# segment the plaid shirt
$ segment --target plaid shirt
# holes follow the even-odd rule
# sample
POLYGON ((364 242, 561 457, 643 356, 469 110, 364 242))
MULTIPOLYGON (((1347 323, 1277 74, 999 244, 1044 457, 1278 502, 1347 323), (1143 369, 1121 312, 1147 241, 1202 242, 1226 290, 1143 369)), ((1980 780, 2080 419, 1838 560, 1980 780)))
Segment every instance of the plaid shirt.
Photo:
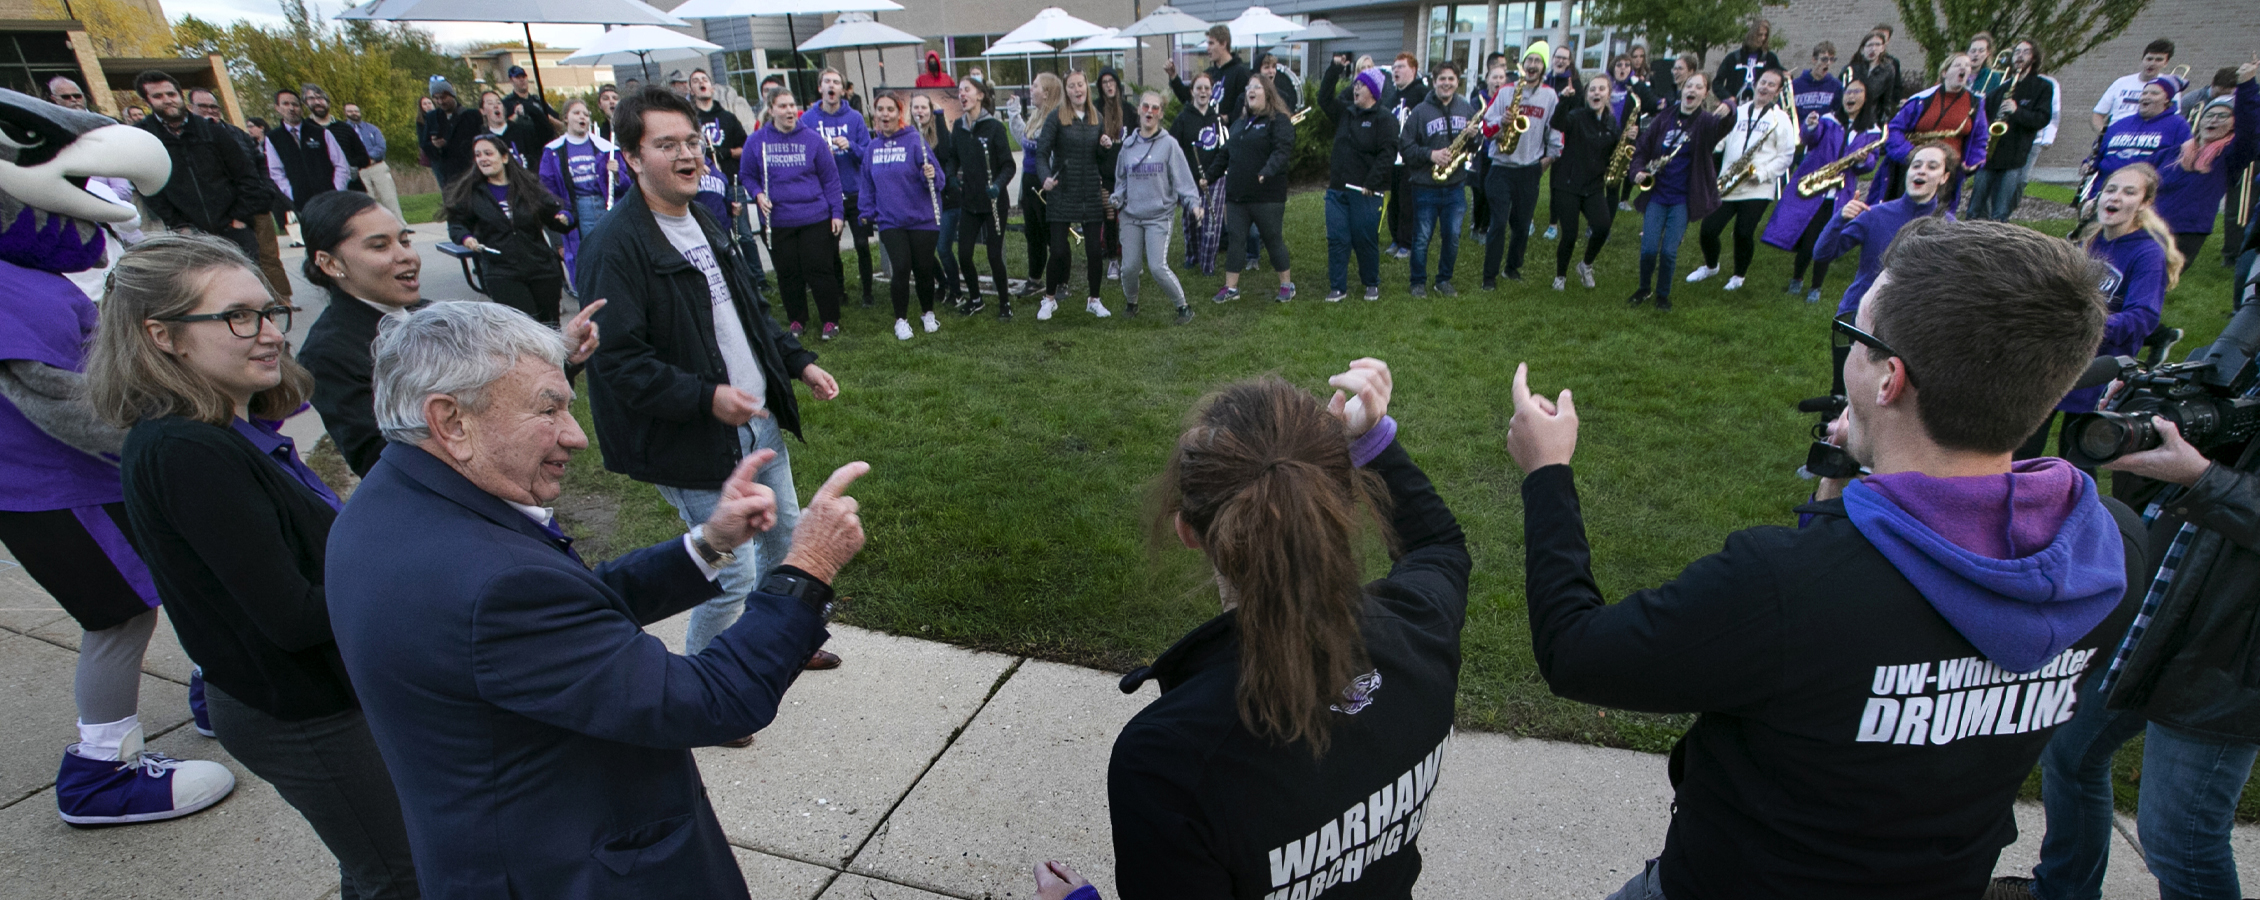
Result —
MULTIPOLYGON (((2116 650, 2098 686, 2099 695, 2105 696, 2135 649, 2160 606, 2197 531, 2194 523, 2184 522, 2177 531, 2125 637, 2116 650)), ((2182 489, 2176 486, 2160 494, 2159 498, 2147 507, 2143 515, 2144 524, 2152 524, 2161 513, 2165 504, 2178 495, 2182 489)))

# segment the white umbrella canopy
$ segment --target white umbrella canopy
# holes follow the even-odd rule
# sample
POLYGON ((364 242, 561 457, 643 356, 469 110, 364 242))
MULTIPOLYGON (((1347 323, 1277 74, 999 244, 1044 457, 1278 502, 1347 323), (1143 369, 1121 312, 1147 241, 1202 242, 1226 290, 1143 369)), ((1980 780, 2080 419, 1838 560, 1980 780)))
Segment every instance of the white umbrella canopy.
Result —
POLYGON ((983 51, 980 55, 988 57, 1042 55, 1054 54, 1056 48, 1044 43, 1032 41, 1018 41, 1007 43, 999 43, 983 51))
POLYGON ((1106 33, 1106 28, 1075 17, 1058 7, 1050 7, 1042 10, 1034 18, 1001 37, 997 43, 1028 41, 1050 42, 1078 40, 1106 33))
POLYGON ((1119 31, 1118 36, 1125 37, 1161 36, 1205 32, 1210 24, 1173 6, 1163 5, 1135 23, 1119 31))
POLYGON ((1071 54, 1084 53, 1099 53, 1135 49, 1139 46, 1138 38, 1118 36, 1118 29, 1108 28, 1102 34, 1083 39, 1070 44, 1064 52, 1071 54))
POLYGON ((910 45, 924 45, 925 39, 902 30, 876 22, 867 13, 847 13, 839 16, 834 24, 795 48, 805 53, 832 49, 910 45))
POLYGON ((905 7, 894 0, 687 0, 671 12, 681 18, 733 18, 743 16, 817 15, 852 12, 882 12, 900 10, 905 7))
POLYGON ((1299 31, 1292 33, 1281 39, 1281 43, 1297 43, 1352 38, 1358 35, 1325 19, 1312 20, 1309 26, 1299 31))
POLYGON ((1261 38, 1268 35, 1284 35, 1303 30, 1305 26, 1272 13, 1267 7, 1251 6, 1227 24, 1233 36, 1235 47, 1257 45, 1262 43, 1261 38))
POLYGON ((650 57, 669 58, 701 56, 724 49, 719 45, 663 27, 638 25, 613 29, 604 33, 561 61, 564 65, 622 65, 646 62, 650 57))
POLYGON ((333 18, 341 20, 486 22, 532 24, 688 25, 687 21, 637 0, 376 0, 342 11, 333 18))

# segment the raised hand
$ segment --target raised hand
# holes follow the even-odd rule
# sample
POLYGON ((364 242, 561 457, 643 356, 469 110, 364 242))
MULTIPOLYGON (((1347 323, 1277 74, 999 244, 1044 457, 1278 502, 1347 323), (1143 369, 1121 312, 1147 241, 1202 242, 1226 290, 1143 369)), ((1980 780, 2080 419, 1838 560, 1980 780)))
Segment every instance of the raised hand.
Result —
POLYGON ((583 306, 564 328, 563 334, 570 350, 568 362, 575 364, 583 363, 595 352, 601 341, 598 326, 593 321, 593 315, 607 304, 607 300, 600 298, 583 306))
POLYGON ((1527 363, 1518 364, 1512 387, 1515 411, 1510 423, 1507 443, 1510 454, 1526 474, 1553 464, 1568 464, 1573 457, 1577 439, 1578 421, 1570 391, 1564 389, 1556 402, 1532 393, 1528 386, 1527 363))
POLYGON ((1847 200, 1842 212, 1843 218, 1848 221, 1854 219, 1859 215, 1867 210, 1868 206, 1864 201, 1854 198, 1847 200))
POLYGON ((704 535, 712 546, 733 550, 775 526, 777 520, 775 497, 771 487, 754 482, 755 475, 778 455, 773 450, 761 449, 743 458, 723 485, 720 500, 704 525, 704 535))
POLYGON ((1054 860, 1035 865, 1034 870, 1038 900, 1061 900, 1087 884, 1087 880, 1066 864, 1054 860))
POLYGON ((1393 378, 1387 364, 1379 359, 1361 358, 1350 363, 1348 370, 1330 378, 1328 383, 1338 389, 1328 403, 1328 412, 1344 422, 1346 432, 1353 440, 1364 435, 1386 414, 1392 393, 1393 378))
POLYGON ((782 563, 801 569, 826 584, 832 583, 839 572, 864 546, 865 538, 858 514, 859 501, 844 493, 849 485, 871 469, 867 462, 855 461, 842 466, 829 477, 804 508, 795 527, 792 545, 782 563))

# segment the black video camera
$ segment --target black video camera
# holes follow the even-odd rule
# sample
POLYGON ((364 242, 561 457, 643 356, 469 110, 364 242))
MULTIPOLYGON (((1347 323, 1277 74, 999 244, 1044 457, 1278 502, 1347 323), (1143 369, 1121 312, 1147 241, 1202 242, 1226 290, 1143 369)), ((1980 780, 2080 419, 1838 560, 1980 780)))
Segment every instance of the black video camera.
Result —
POLYGON ((2160 416, 2174 422, 2184 439, 2202 451, 2260 436, 2260 398, 2247 396, 2260 374, 2252 365, 2256 349, 2260 349, 2260 306, 2248 305, 2238 311, 2219 338, 2209 347, 2184 362, 2143 368, 2128 356, 2117 359, 2122 388, 2105 411, 2067 425, 2072 430, 2065 444, 2067 458, 2077 466, 2094 467, 2128 454, 2157 448, 2162 442, 2155 423, 2160 416))

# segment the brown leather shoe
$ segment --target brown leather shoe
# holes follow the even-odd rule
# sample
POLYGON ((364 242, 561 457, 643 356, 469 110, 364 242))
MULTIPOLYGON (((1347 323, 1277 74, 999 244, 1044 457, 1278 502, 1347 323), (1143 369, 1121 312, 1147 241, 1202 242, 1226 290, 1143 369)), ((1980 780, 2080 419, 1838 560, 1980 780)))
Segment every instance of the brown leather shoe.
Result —
POLYGON ((733 749, 742 749, 751 746, 755 738, 754 734, 749 734, 743 737, 723 742, 720 746, 733 749))
POLYGON ((812 671, 836 669, 842 664, 842 658, 831 652, 819 649, 809 659, 804 666, 804 670, 812 671))

